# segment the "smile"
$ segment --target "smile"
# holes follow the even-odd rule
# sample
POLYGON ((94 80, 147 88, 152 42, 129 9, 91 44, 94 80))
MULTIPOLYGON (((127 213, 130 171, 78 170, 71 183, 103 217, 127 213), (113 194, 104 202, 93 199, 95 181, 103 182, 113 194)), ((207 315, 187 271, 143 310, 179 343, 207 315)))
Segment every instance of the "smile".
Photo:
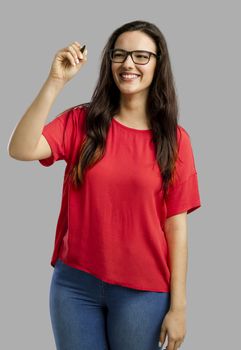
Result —
POLYGON ((120 76, 122 80, 133 80, 139 78, 140 75, 134 74, 121 73, 120 76))

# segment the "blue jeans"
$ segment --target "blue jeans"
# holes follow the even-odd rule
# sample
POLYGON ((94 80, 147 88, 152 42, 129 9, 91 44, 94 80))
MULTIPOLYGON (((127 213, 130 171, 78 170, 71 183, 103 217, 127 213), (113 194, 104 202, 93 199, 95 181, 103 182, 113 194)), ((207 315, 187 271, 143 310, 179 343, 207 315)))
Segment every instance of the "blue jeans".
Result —
POLYGON ((58 260, 53 271, 50 288, 49 301, 51 321, 57 350, 158 350, 160 331, 162 322, 170 306, 170 293, 162 292, 143 291, 107 283, 86 272, 76 269, 65 264, 59 259, 58 260))

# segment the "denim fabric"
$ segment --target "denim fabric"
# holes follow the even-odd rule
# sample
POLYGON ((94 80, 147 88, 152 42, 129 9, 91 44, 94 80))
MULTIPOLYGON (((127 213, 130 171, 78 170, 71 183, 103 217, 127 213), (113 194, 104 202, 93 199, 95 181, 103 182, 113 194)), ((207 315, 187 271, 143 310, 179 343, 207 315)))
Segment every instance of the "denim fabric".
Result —
POLYGON ((59 259, 58 260, 53 271, 50 288, 49 299, 51 322, 57 350, 158 350, 161 325, 165 315, 169 309, 170 305, 170 293, 162 292, 143 291, 107 283, 86 272, 76 269, 65 264, 59 259))

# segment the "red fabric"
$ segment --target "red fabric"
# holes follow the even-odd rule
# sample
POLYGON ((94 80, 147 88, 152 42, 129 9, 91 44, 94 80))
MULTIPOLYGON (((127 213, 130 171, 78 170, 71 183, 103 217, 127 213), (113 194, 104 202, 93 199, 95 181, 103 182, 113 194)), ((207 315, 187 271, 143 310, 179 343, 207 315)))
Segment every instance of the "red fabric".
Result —
POLYGON ((190 213, 201 206, 198 185, 197 175, 189 134, 178 124, 179 159, 176 170, 177 178, 170 190, 167 201, 163 202, 163 196, 160 190, 161 180, 159 168, 155 159, 154 145, 151 141, 152 130, 139 130, 127 127, 113 118, 107 136, 106 154, 100 161, 87 171, 84 184, 81 188, 76 190, 67 178, 66 173, 77 158, 77 154, 84 136, 84 119, 86 115, 86 108, 79 106, 66 111, 44 126, 43 133, 51 148, 53 155, 47 159, 39 160, 42 165, 49 166, 58 160, 64 159, 67 163, 64 176, 61 208, 57 224, 54 251, 50 265, 54 266, 58 257, 70 266, 87 272, 106 282, 136 289, 160 292, 170 291, 170 269, 168 263, 168 249, 164 231, 165 218, 186 211, 190 213))

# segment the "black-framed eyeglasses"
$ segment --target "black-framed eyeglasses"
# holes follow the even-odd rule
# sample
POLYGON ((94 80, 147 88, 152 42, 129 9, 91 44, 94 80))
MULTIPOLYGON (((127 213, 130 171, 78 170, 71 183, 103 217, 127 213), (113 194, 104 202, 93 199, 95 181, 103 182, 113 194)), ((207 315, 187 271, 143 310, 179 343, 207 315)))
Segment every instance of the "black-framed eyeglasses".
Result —
POLYGON ((144 65, 148 63, 149 62, 152 55, 159 59, 160 55, 154 53, 149 51, 141 50, 128 51, 121 49, 111 49, 109 52, 111 61, 117 63, 123 63, 127 59, 128 55, 130 55, 132 59, 132 60, 135 64, 144 65))

